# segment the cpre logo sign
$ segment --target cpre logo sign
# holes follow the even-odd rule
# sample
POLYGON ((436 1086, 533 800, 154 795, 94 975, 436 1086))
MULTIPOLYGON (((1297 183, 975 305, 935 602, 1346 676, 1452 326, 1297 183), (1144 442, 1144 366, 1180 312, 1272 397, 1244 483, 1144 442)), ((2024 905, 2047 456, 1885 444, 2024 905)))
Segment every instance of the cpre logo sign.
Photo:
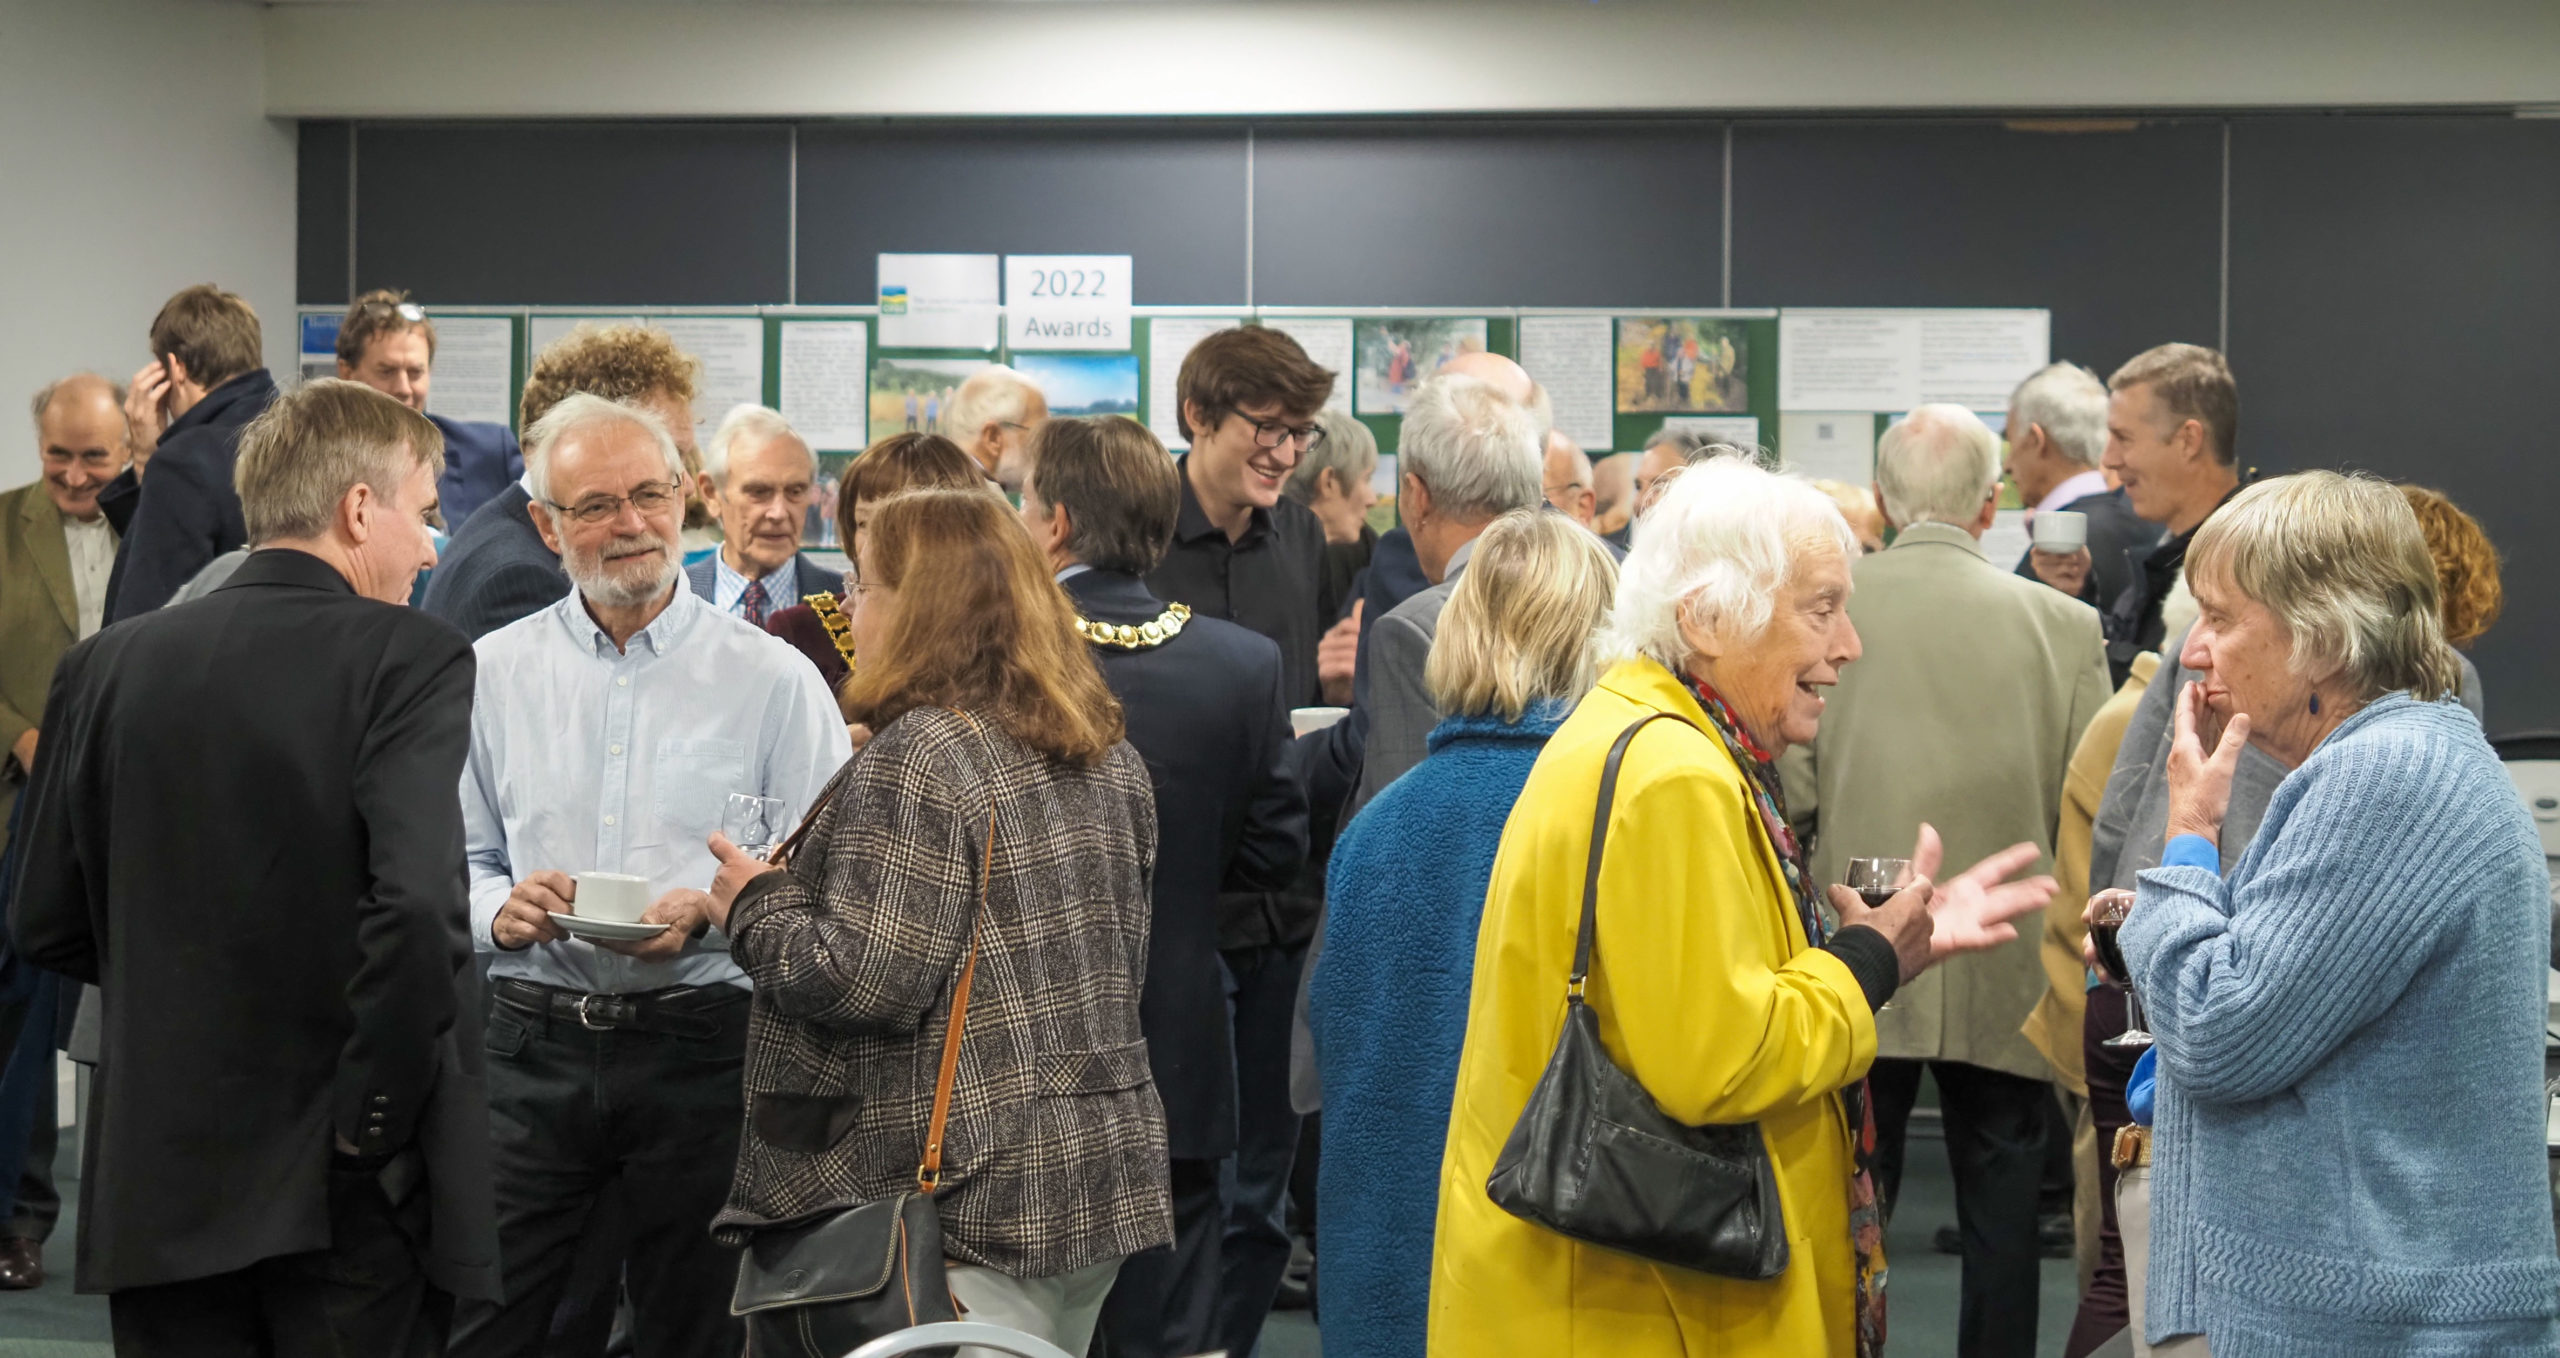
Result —
POLYGON ((1091 350, 1124 351, 1131 348, 1132 256, 1009 255, 1004 258, 1005 295, 1009 348, 1021 350, 1091 350))

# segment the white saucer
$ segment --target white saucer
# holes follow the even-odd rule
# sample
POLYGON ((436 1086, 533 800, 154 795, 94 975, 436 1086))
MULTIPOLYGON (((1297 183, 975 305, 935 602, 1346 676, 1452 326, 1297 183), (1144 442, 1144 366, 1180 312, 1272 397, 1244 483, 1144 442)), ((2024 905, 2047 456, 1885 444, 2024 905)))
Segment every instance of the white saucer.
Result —
POLYGON ((585 918, 565 913, 554 913, 552 920, 571 934, 589 938, 619 941, 634 941, 655 936, 668 928, 666 923, 638 923, 585 918))

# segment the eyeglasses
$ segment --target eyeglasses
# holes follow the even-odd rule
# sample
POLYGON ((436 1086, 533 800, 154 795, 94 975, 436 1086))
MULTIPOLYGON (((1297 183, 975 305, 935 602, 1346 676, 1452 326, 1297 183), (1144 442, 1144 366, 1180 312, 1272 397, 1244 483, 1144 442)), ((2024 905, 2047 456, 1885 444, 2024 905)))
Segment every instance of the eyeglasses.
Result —
POLYGON ((423 323, 427 318, 423 307, 413 302, 372 301, 363 304, 362 309, 368 313, 396 315, 401 321, 410 324, 423 323))
POLYGON ((1237 418, 1245 419, 1254 429, 1254 442, 1262 448, 1277 449, 1285 442, 1293 444, 1300 452, 1311 451, 1322 443, 1324 436, 1322 427, 1314 424, 1293 426, 1280 421, 1264 420, 1236 411, 1237 418))
POLYGON ((546 500, 542 502, 555 511, 566 515, 578 524, 590 526, 601 524, 618 517, 626 503, 646 516, 665 512, 681 499, 679 489, 673 482, 646 482, 636 487, 626 496, 604 495, 589 496, 572 506, 546 500))

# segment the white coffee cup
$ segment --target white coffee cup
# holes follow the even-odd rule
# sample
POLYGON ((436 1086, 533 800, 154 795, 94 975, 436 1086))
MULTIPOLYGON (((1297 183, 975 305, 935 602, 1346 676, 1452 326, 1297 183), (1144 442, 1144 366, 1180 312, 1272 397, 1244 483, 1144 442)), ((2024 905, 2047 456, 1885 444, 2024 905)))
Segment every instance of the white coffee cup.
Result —
POLYGON ((1290 713, 1294 734, 1301 737, 1328 728, 1347 716, 1349 708, 1334 706, 1312 706, 1292 709, 1290 713))
POLYGON ((573 904, 575 913, 582 918, 623 923, 636 923, 650 904, 649 879, 639 876, 599 872, 583 872, 576 875, 577 891, 573 904))
POLYGON ((2035 514, 2032 526, 2031 541, 2034 548, 2050 553, 2067 555, 2085 546, 2088 540, 2087 517, 2086 513, 2063 510, 2051 510, 2035 514))

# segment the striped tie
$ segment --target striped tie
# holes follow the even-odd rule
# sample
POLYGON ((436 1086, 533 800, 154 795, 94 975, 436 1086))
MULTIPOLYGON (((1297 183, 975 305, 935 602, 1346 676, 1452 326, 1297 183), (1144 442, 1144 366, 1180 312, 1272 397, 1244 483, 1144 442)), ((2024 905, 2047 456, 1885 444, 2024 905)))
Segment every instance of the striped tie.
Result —
POLYGON ((750 580, 739 601, 739 613, 747 621, 760 627, 765 623, 768 606, 768 596, 761 580, 750 580))

